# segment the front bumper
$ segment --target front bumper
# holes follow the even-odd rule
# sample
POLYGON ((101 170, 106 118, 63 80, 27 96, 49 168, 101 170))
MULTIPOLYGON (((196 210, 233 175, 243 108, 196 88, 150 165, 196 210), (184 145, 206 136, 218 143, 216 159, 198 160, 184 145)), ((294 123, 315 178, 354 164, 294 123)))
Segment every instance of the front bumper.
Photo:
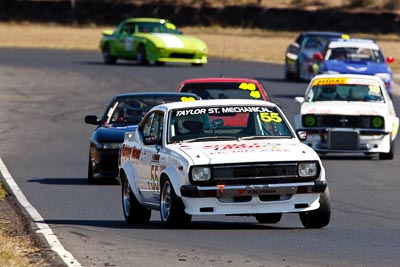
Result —
POLYGON ((390 151, 391 135, 392 133, 378 130, 371 131, 348 129, 339 128, 339 129, 331 128, 333 129, 301 129, 307 132, 307 140, 302 142, 315 149, 315 151, 323 153, 387 153, 390 151))
POLYGON ((194 215, 212 215, 221 214, 230 215, 249 214, 268 213, 299 212, 313 210, 318 208, 320 195, 324 192, 327 187, 326 181, 313 181, 315 182, 282 184, 252 185, 201 186, 185 185, 180 188, 182 199, 185 205, 185 212, 194 215))
POLYGON ((93 175, 96 178, 115 178, 118 174, 118 158, 119 150, 96 150, 92 153, 93 175))

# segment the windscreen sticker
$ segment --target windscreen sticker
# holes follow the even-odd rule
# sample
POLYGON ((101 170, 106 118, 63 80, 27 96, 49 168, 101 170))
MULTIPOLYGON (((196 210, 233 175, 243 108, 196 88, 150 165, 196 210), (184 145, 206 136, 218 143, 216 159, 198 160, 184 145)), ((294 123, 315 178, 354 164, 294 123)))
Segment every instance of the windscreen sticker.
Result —
POLYGON ((239 85, 239 89, 244 90, 250 91, 250 97, 258 99, 261 98, 261 94, 260 93, 257 89, 257 86, 253 83, 247 83, 243 82, 239 85))
POLYGON ((348 82, 348 78, 324 78, 322 79, 317 79, 313 81, 313 86, 327 85, 338 84, 347 84, 348 82))
MULTIPOLYGON (((244 113, 248 112, 259 113, 268 113, 266 114, 274 113, 269 110, 268 107, 260 107, 262 106, 255 107, 253 106, 249 107, 243 106, 239 107, 235 106, 237 107, 219 107, 201 108, 191 109, 181 110, 177 110, 176 115, 177 116, 197 115, 208 114, 213 114, 234 113, 244 113)), ((276 120, 276 115, 271 115, 275 118, 273 119, 276 120)), ((278 118, 280 118, 279 115, 278 113, 278 118)))
POLYGON ((180 101, 181 100, 183 102, 191 101, 195 101, 196 99, 193 97, 181 97, 180 101))
POLYGON ((270 122, 272 121, 277 123, 281 123, 282 122, 282 118, 280 117, 279 113, 275 112, 263 112, 259 114, 262 121, 266 122, 270 122))
POLYGON ((252 83, 247 83, 243 82, 239 85, 239 89, 253 91, 257 89, 256 85, 252 83))
POLYGON ((254 98, 258 99, 261 98, 261 95, 259 91, 251 91, 250 94, 251 97, 254 98))
POLYGON ((313 81, 313 86, 330 85, 341 84, 345 84, 364 85, 374 85, 379 87, 379 82, 375 80, 371 79, 361 79, 355 78, 357 79, 351 78, 320 78, 322 79, 317 79, 313 81))
POLYGON ((170 23, 166 23, 166 27, 169 29, 174 30, 176 30, 176 26, 174 24, 170 23))

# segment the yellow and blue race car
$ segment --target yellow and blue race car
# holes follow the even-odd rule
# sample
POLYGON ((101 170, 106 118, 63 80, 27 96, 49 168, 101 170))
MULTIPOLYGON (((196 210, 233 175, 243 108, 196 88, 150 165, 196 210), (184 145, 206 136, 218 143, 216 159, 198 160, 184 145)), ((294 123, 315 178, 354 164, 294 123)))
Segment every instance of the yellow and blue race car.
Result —
POLYGON ((184 35, 174 24, 165 19, 151 18, 131 18, 123 21, 113 30, 105 30, 102 32, 103 36, 100 42, 100 49, 102 53, 105 64, 115 64, 118 59, 136 60, 137 64, 144 65, 151 63, 161 65, 167 62, 189 63, 195 66, 198 66, 207 63, 207 55, 208 49, 206 44, 196 37, 184 35))

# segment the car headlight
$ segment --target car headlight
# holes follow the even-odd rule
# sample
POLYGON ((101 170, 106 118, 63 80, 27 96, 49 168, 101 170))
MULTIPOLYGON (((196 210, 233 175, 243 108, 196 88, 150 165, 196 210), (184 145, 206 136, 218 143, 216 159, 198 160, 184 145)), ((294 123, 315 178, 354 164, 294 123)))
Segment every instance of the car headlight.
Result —
POLYGON ((373 128, 384 128, 384 121, 383 117, 379 116, 375 116, 371 117, 371 124, 373 128))
POLYGON ((208 167, 202 166, 200 167, 193 167, 191 171, 192 179, 194 181, 207 181, 211 179, 211 169, 208 167))
POLYGON ((94 146, 98 149, 113 150, 120 149, 121 145, 121 143, 100 143, 96 142, 95 141, 94 146))
POLYGON ((317 162, 303 162, 298 164, 298 175, 301 177, 314 177, 317 175, 318 171, 318 166, 317 162))
POLYGON ((309 114, 302 116, 303 124, 306 127, 312 127, 316 125, 316 119, 315 115, 309 114))

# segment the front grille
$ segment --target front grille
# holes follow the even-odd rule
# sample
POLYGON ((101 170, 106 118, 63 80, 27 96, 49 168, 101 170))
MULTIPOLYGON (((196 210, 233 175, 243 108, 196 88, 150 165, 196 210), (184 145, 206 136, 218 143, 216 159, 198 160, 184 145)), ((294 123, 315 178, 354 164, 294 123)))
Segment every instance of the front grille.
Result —
MULTIPOLYGON (((347 128, 363 128, 367 129, 370 128, 374 128, 372 124, 373 118, 378 116, 365 116, 361 115, 357 116, 347 115, 315 115, 315 125, 309 127, 324 127, 347 128)), ((305 117, 303 115, 303 125, 308 125, 304 121, 305 117)), ((383 126, 378 127, 379 129, 384 128, 384 124, 383 126)))
POLYGON ((229 185, 235 185, 239 184, 243 185, 258 184, 287 183, 308 181, 313 180, 319 176, 319 171, 316 176, 317 177, 303 178, 298 176, 297 169, 298 162, 288 162, 284 163, 263 163, 241 164, 217 165, 211 166, 211 180, 204 182, 192 182, 192 184, 203 185, 214 185, 218 184, 229 185))
POLYGON ((194 54, 190 53, 171 53, 170 56, 170 58, 179 58, 188 59, 192 59, 194 58, 194 54))
POLYGON ((212 170, 214 180, 222 180, 234 178, 257 178, 277 178, 292 177, 297 175, 297 168, 296 163, 292 165, 256 165, 248 166, 250 165, 240 166, 233 166, 213 167, 212 170))

